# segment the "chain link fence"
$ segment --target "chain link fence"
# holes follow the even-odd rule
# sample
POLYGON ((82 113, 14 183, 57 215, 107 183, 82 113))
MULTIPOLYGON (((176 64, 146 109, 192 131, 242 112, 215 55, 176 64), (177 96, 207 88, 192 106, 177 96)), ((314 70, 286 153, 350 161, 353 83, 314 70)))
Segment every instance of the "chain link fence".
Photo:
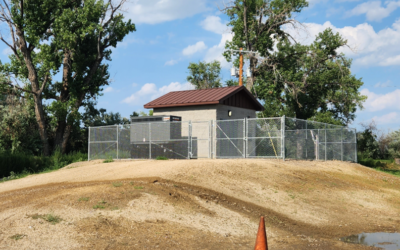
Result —
POLYGON ((150 122, 134 123, 127 125, 121 125, 89 128, 89 160, 100 159, 154 159, 161 157, 172 159, 217 158, 265 158, 311 160, 336 160, 357 162, 356 135, 356 130, 346 127, 292 118, 280 117, 282 118, 264 118, 229 120, 185 122, 150 122))

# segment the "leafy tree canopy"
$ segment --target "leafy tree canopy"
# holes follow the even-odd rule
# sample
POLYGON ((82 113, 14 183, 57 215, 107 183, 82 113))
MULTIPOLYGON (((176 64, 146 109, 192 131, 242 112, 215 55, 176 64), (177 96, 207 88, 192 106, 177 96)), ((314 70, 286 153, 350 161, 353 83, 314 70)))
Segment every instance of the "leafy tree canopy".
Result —
POLYGON ((25 86, 17 88, 25 93, 27 99, 31 97, 45 156, 50 153, 49 135, 54 142, 54 147, 60 147, 64 153, 73 126, 78 123, 81 116, 79 108, 86 105, 99 94, 103 86, 107 85, 109 77, 108 66, 103 60, 111 60, 111 47, 115 47, 126 35, 135 30, 135 25, 129 20, 124 22, 124 17, 119 11, 125 0, 120 0, 116 5, 113 1, 91 0, 67 1, 63 0, 33 0, 29 1, 13 0, 4 0, 1 4, 0 21, 6 24, 10 29, 11 44, 2 38, 0 38, 14 53, 10 56, 11 62, 0 66, 2 71, 16 78, 25 86), (43 99, 53 100, 48 106, 43 104, 43 99), (59 80, 53 79, 59 72, 63 77, 59 80))
POLYGON ((190 63, 188 67, 189 71, 189 76, 187 76, 187 80, 192 84, 198 89, 217 88, 222 86, 220 75, 221 67, 219 61, 215 61, 208 63, 204 62, 194 63, 190 63))
POLYGON ((234 0, 230 5, 226 6, 224 10, 231 20, 228 25, 232 27, 234 34, 232 41, 226 43, 226 51, 224 55, 228 61, 234 60, 232 56, 236 56, 234 64, 238 65, 237 52, 231 53, 230 49, 236 50, 243 48, 254 53, 245 54, 245 58, 249 60, 252 76, 247 78, 246 87, 254 93, 266 106, 264 116, 277 116, 286 115, 302 119, 312 119, 318 121, 328 121, 335 124, 347 124, 354 119, 357 108, 362 108, 362 103, 367 98, 359 93, 359 89, 363 84, 362 80, 354 76, 350 71, 351 61, 337 51, 347 45, 347 41, 338 34, 334 34, 330 28, 319 34, 311 45, 300 45, 288 32, 288 26, 295 30, 304 29, 300 23, 293 18, 293 14, 300 11, 309 4, 304 0, 234 0))

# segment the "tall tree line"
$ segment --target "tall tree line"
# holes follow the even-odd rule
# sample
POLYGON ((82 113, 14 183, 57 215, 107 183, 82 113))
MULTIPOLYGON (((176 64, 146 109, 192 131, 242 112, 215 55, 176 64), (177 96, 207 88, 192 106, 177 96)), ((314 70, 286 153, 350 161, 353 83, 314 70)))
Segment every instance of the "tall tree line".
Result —
POLYGON ((2 36, 0 40, 10 48, 13 53, 10 57, 10 63, 2 64, 0 69, 9 78, 1 83, 4 89, 5 85, 20 91, 25 99, 29 100, 33 107, 44 155, 50 155, 51 147, 49 140, 51 125, 55 128, 53 145, 65 152, 74 124, 82 118, 78 108, 87 106, 91 99, 97 96, 108 82, 109 77, 108 66, 104 61, 111 60, 111 48, 116 46, 129 33, 135 31, 135 26, 130 20, 126 21, 120 11, 125 0, 122 0, 115 5, 112 1, 92 0, 80 0, 76 1, 62 0, 32 0, 28 1, 18 0, 3 0, 0 5, 0 21, 8 26, 11 43, 2 36), (61 81, 53 78, 60 72, 62 76, 61 81), (50 100, 49 104, 45 104, 44 100, 50 100))

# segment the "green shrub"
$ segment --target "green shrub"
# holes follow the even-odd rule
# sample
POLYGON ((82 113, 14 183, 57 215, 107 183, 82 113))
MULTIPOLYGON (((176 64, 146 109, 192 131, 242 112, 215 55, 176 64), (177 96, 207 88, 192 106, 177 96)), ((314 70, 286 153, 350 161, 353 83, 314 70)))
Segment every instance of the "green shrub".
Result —
POLYGON ((72 163, 82 161, 87 159, 87 154, 82 153, 78 152, 73 152, 66 155, 62 155, 60 151, 56 150, 53 155, 49 157, 39 156, 35 156, 24 153, 17 152, 13 153, 5 152, 0 152, 0 178, 4 179, 6 176, 6 180, 15 179, 25 176, 29 174, 49 171, 56 170, 72 163))
POLYGON ((113 158, 111 156, 109 157, 105 160, 104 159, 103 163, 109 163, 114 162, 113 158))
POLYGON ((168 160, 168 158, 163 156, 157 156, 156 160, 168 160))

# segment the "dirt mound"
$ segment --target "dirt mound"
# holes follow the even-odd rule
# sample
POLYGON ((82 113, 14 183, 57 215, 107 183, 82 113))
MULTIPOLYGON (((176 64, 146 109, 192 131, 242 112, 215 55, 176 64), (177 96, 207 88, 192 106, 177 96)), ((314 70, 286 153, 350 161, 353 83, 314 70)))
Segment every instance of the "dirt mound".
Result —
POLYGON ((383 231, 400 231, 400 179, 352 163, 263 160, 185 160, 181 161, 131 161, 109 163, 93 162, 82 163, 55 172, 33 176, 0 184, 0 249, 156 249, 252 249, 260 215, 265 216, 270 249, 371 249, 341 242, 337 238, 357 233, 383 231))

